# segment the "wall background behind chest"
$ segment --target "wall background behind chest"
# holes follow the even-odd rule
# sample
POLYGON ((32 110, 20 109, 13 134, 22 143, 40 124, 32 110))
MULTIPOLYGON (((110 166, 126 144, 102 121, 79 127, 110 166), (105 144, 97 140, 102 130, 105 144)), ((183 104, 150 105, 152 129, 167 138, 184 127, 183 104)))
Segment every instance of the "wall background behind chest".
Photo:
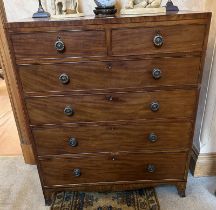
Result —
MULTIPOLYGON (((7 13, 7 16, 8 20, 12 21, 17 19, 31 17, 33 13, 37 10, 38 6, 38 1, 36 0, 27 0, 29 1, 23 0, 4 0, 5 5, 7 13)), ((203 8, 205 4, 205 0, 199 0, 201 1, 193 0, 189 0, 191 1, 185 0, 180 0, 182 1, 177 0, 173 0, 174 3, 178 5, 180 9, 185 10, 199 10, 199 11, 203 10, 203 8)), ((95 6, 94 0, 80 0, 80 8, 85 14, 86 15, 91 15, 93 14, 93 10, 95 6)), ((51 0, 42 0, 45 9, 46 8, 49 12, 50 10, 50 5, 51 0)), ((129 0, 117 0, 117 7, 119 8, 125 5, 125 3, 129 0)), ((167 0, 162 0, 162 5, 166 4, 167 0)))

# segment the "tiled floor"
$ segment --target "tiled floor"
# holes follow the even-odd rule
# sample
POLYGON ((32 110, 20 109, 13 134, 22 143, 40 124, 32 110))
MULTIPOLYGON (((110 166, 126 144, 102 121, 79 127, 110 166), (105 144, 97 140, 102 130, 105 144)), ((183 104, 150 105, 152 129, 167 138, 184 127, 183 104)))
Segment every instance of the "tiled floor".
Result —
POLYGON ((9 156, 18 155, 22 154, 20 143, 16 126, 10 102, 6 88, 6 86, 4 80, 0 79, 0 156, 9 156))

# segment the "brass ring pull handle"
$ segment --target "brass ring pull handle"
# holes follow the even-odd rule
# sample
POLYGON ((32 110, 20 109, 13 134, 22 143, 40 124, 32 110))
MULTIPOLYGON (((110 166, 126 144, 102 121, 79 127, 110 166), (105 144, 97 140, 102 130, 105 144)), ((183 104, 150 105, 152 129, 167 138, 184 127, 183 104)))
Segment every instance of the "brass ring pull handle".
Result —
POLYGON ((67 84, 71 81, 70 80, 69 76, 65 73, 64 73, 60 75, 59 78, 60 82, 63 84, 67 84))
POLYGON ((69 145, 72 147, 77 147, 78 143, 76 139, 77 138, 71 137, 69 140, 69 145))
POLYGON ((81 176, 81 170, 77 168, 73 170, 73 172, 74 176, 79 177, 81 176))
POLYGON ((153 44, 154 42, 155 47, 162 47, 162 46, 164 43, 164 39, 162 35, 158 33, 158 34, 155 35, 153 39, 153 44))
POLYGON ((156 68, 155 67, 152 71, 152 75, 155 80, 157 80, 161 78, 162 76, 162 71, 160 69, 156 68))
POLYGON ((148 136, 148 140, 153 143, 154 143, 158 140, 158 136, 154 133, 150 133, 148 136))
POLYGON ((159 111, 160 107, 160 104, 157 102, 152 102, 150 106, 150 108, 152 112, 156 112, 159 111))
POLYGON ((65 44, 64 43, 59 36, 58 39, 55 43, 55 47, 58 52, 64 52, 65 48, 65 44))
POLYGON ((72 107, 70 106, 66 106, 64 110, 64 114, 67 116, 72 116, 74 113, 74 111, 72 107))

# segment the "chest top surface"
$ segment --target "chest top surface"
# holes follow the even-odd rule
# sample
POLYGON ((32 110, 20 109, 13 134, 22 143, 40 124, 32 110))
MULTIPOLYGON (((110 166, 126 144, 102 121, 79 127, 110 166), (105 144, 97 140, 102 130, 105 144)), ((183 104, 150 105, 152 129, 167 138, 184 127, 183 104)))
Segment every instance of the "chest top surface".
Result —
POLYGON ((97 18, 94 16, 88 16, 70 19, 59 19, 59 20, 52 18, 35 19, 31 18, 25 19, 19 19, 16 21, 12 22, 8 22, 6 27, 9 28, 31 27, 55 26, 66 26, 71 25, 69 26, 86 25, 91 25, 112 24, 120 24, 137 23, 148 22, 169 21, 187 20, 196 19, 208 19, 212 16, 210 12, 203 12, 185 11, 181 11, 177 13, 175 12, 168 12, 165 14, 151 14, 143 16, 137 16, 117 15, 114 17, 107 17, 97 18))

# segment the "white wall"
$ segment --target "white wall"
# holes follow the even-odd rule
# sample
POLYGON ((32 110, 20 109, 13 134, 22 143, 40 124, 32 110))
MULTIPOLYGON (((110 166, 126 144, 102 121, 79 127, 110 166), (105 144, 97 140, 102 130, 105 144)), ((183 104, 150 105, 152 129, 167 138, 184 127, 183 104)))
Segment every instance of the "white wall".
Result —
MULTIPOLYGON (((205 84, 207 80, 207 77, 204 82, 204 83, 206 87, 208 87, 207 91, 204 90, 203 92, 207 92, 206 104, 206 108, 204 113, 203 124, 201 131, 202 131, 200 137, 200 152, 203 153, 216 153, 216 55, 215 51, 216 41, 216 1, 214 0, 206 0, 205 5, 205 10, 213 12, 211 28, 210 32, 208 48, 205 67, 204 71, 206 72, 210 71, 209 78, 209 85, 205 84)), ((204 96, 204 94, 201 95, 204 96)))
MULTIPOLYGON (((7 13, 8 20, 11 21, 18 19, 26 18, 31 17, 33 13, 37 10, 38 6, 38 1, 36 0, 4 0, 5 5, 7 13)), ((180 9, 185 10, 201 10, 204 8, 205 0, 173 0, 174 3, 179 6, 180 9)), ((95 4, 93 0, 80 0, 80 6, 82 11, 87 15, 92 15, 95 4)), ((50 1, 52 0, 42 0, 45 9, 46 8, 49 12, 50 10, 50 1)), ((117 7, 124 6, 127 1, 128 0, 117 0, 117 7)), ((166 4, 167 0, 162 0, 162 5, 166 4)))
POLYGON ((210 79, 209 90, 207 100, 206 110, 203 123, 203 126, 200 144, 200 152, 203 153, 216 153, 216 55, 214 55, 214 59, 212 63, 212 71, 210 79))

